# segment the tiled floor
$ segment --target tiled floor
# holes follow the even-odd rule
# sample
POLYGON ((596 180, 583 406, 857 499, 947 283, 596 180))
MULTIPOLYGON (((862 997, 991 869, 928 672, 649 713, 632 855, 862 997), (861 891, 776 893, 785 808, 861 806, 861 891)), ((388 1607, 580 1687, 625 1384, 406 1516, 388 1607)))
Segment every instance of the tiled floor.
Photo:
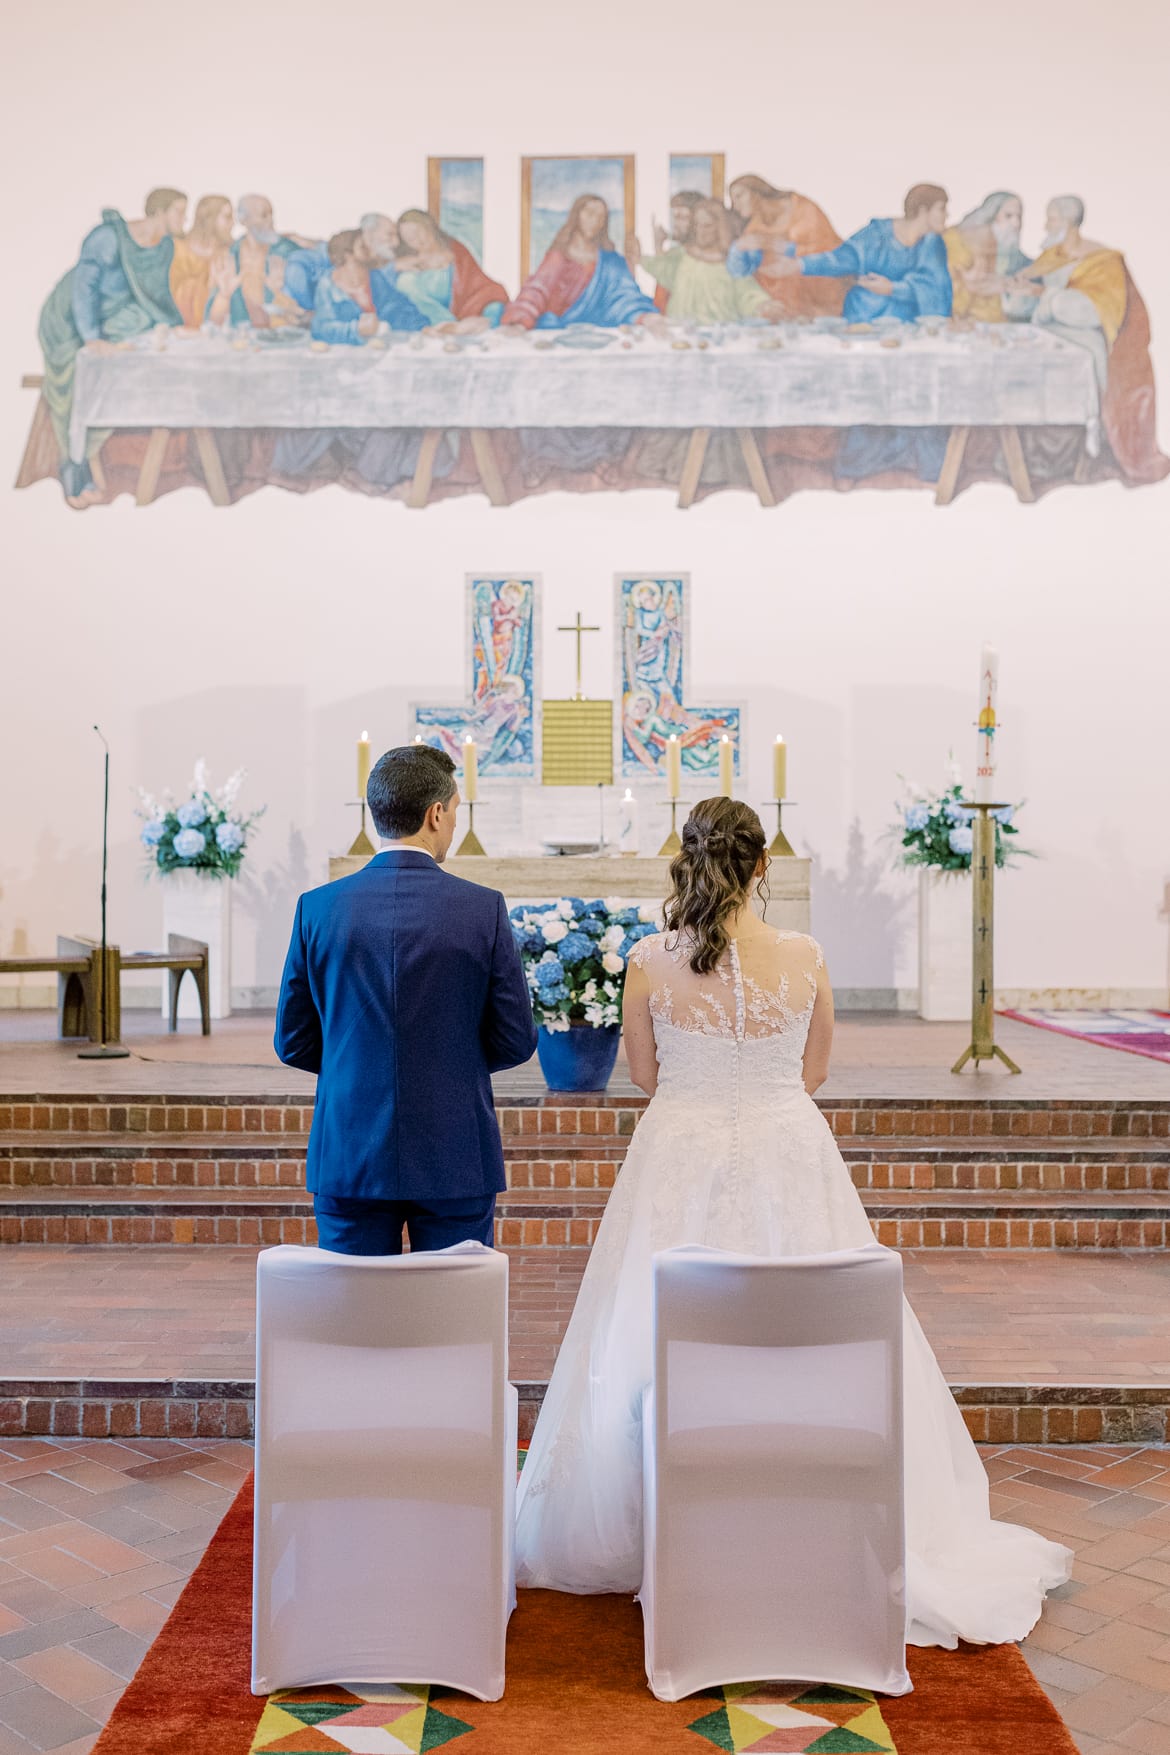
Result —
MULTIPOLYGON (((950 1383, 1155 1384, 1170 1379, 1170 1259, 1164 1253, 983 1251, 970 1249, 905 1251, 906 1289, 950 1383)), ((255 1248, 121 1248, 24 1246, 5 1254, 0 1299, 5 1374, 69 1378, 164 1377, 218 1380, 253 1377, 255 1248)), ((546 1380, 574 1303, 588 1249, 545 1247, 512 1251, 512 1374, 519 1380, 546 1380)))
MULTIPOLYGON (((822 1096, 1004 1097, 1024 1101, 1041 1098, 1133 1100, 1170 1098, 1170 1066, 1040 1030, 1008 1018, 997 1019, 997 1038, 1023 1070, 1016 1078, 997 1065, 955 1075, 949 1070, 969 1040, 969 1026, 958 1023, 931 1023, 899 1014, 848 1014, 838 1017, 831 1076, 822 1096)), ((77 1045, 56 1040, 55 1013, 0 1010, 0 1091, 52 1093, 90 1091, 284 1095, 304 1099, 313 1093, 315 1078, 280 1066, 272 1050, 272 1013, 243 1014, 217 1023, 207 1040, 189 1023, 174 1038, 160 1031, 157 1013, 123 1011, 123 1038, 133 1053, 125 1060, 78 1062, 77 1045)), ((546 1090, 536 1061, 495 1080, 498 1097, 536 1097, 546 1090)), ((614 1096, 633 1092, 621 1060, 609 1089, 614 1096)))
POLYGON ((5 1438, 0 1444, 0 1755, 30 1755, 30 1751, 61 1750, 63 1755, 85 1755, 159 1629, 251 1465, 251 1446, 228 1441, 190 1447, 179 1441, 81 1442, 5 1438))
MULTIPOLYGON (((0 1442, 0 1755, 85 1755, 162 1623, 250 1466, 250 1447, 242 1443, 186 1444, 180 1441, 75 1442, 11 1438, 0 1442)), ((1170 1451, 1121 1447, 1061 1448, 1046 1450, 984 1448, 996 1516, 1025 1523, 1075 1547, 1075 1578, 1048 1600, 1043 1618, 1023 1649, 1087 1755, 1170 1755, 1170 1451)))

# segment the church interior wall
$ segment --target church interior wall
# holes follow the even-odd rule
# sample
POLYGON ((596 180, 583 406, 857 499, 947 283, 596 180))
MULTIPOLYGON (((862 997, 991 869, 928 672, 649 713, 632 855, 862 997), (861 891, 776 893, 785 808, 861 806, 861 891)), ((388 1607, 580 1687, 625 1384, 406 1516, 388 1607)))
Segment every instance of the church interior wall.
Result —
MULTIPOLYGON (((983 640, 1000 649, 1001 793, 1022 806, 1019 839, 1038 855, 1007 873, 998 890, 998 982, 1014 995, 1080 994, 1166 1004, 1170 926, 1170 783, 1166 758, 1170 486, 1065 488, 1024 507, 1005 484, 977 484, 940 509, 926 492, 805 493, 765 510, 747 494, 722 494, 680 512, 670 491, 535 497, 501 510, 474 496, 415 510, 331 488, 299 497, 270 488, 226 510, 192 490, 75 513, 51 481, 1 496, 4 567, 0 954, 50 948, 58 931, 96 931, 101 799, 96 719, 112 748, 111 936, 129 950, 158 942, 162 901, 143 877, 132 788, 181 787, 200 754, 218 777, 246 765, 245 803, 268 805, 237 902, 233 981, 238 1000, 268 1001, 278 980, 294 898, 353 837, 354 742, 364 728, 381 748, 405 738, 410 700, 458 698, 465 686, 463 581, 467 571, 537 571, 543 578, 542 693, 572 693, 572 641, 555 629, 579 611, 606 631, 585 644, 585 692, 613 694, 613 574, 681 570, 692 579, 690 671, 695 691, 745 704, 747 764, 740 791, 756 804, 769 798, 771 739, 781 730, 790 744, 791 840, 813 856, 813 921, 838 986, 855 1005, 913 1004, 916 966, 914 878, 894 869, 888 830, 903 777, 941 784, 950 748, 972 775, 977 667, 983 640)), ((664 212, 667 153, 700 148, 814 197, 844 230, 894 211, 912 182, 941 181, 960 212, 997 187, 1020 190, 1033 249, 1047 197, 1070 189, 1086 200, 1086 230, 1122 248, 1151 313, 1155 381, 1170 395, 1170 232, 1160 222, 1164 156, 1152 130, 1164 106, 1170 15, 1159 0, 1125 0, 1106 20, 1089 0, 990 0, 972 13, 911 1, 798 8, 751 0, 729 14, 690 2, 635 11, 615 0, 523 17, 460 3, 442 15, 360 0, 203 5, 196 14, 161 15, 138 0, 95 14, 77 0, 55 0, 6 20, 13 85, 0 124, 10 179, 0 374, 4 469, 14 478, 35 400, 18 382, 38 369, 38 308, 104 205, 137 211, 147 187, 271 192, 282 220, 315 236, 364 211, 424 204, 426 154, 482 154, 486 162, 485 266, 514 288, 519 255, 519 154, 619 150, 636 154, 638 233, 664 212)), ((547 792, 524 807, 558 827, 594 819, 594 799, 547 792)), ((520 807, 485 785, 481 836, 503 835, 520 807)), ((666 817, 652 787, 642 792, 643 851, 656 851, 666 817)), ((0 1004, 30 1003, 40 989, 8 980, 0 1004)))

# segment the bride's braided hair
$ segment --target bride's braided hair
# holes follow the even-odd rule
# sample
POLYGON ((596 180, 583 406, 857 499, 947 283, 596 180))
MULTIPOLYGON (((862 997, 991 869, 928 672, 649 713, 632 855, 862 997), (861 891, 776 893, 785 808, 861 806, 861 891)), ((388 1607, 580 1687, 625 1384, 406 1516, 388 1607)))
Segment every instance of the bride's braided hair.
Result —
POLYGON ((714 968, 730 943, 726 920, 744 905, 760 860, 766 849, 766 838, 758 815, 747 804, 724 797, 715 797, 696 803, 683 828, 681 849, 670 865, 671 892, 666 900, 664 917, 667 933, 684 934, 694 942, 689 966, 697 973, 706 974, 714 968))

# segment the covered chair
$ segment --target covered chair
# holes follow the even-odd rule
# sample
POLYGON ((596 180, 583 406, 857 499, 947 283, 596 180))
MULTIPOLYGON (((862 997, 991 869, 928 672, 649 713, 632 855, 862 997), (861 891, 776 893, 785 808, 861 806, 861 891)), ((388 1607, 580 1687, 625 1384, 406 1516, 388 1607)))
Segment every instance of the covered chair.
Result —
POLYGON ((902 1415, 902 1277, 900 1257, 875 1243, 860 1249, 809 1257, 769 1260, 696 1247, 669 1250, 654 1257, 654 1379, 644 1398, 644 1570, 642 1590, 647 1678, 654 1695, 668 1701, 723 1684, 770 1680, 821 1682, 900 1695, 911 1688, 905 1665, 905 1559, 902 1415))
POLYGON ((437 1252, 366 1258, 295 1246, 270 1248, 258 1256, 255 1541, 253 1592, 252 1692, 263 1695, 288 1686, 328 1683, 428 1683, 452 1686, 485 1700, 503 1695, 506 1628, 515 1601, 514 1560, 517 1393, 507 1382, 507 1257, 474 1242, 437 1252))

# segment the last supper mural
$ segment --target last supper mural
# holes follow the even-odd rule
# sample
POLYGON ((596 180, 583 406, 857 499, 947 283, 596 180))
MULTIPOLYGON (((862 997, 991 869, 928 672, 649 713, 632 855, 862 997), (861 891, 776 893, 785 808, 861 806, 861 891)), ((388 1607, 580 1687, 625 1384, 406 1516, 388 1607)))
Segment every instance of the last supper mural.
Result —
POLYGON ((17 486, 57 479, 68 506, 86 510, 130 493, 141 506, 175 488, 198 488, 223 506, 265 487, 301 493, 332 485, 421 507, 453 495, 480 494, 499 506, 548 490, 669 490, 683 509, 708 494, 738 489, 773 507, 801 490, 927 489, 941 506, 975 483, 998 483, 1027 504, 1056 487, 1161 482, 1170 468, 1156 441, 1148 312, 1107 220, 1071 193, 951 190, 923 180, 892 191, 884 213, 828 212, 815 198, 751 171, 724 180, 723 154, 673 156, 661 221, 638 233, 633 156, 523 159, 519 273, 508 279, 485 237, 482 160, 429 160, 425 204, 354 213, 339 199, 334 229, 319 237, 265 193, 198 195, 160 184, 135 212, 104 209, 44 302, 38 329, 43 368, 25 381, 38 395, 17 486))

